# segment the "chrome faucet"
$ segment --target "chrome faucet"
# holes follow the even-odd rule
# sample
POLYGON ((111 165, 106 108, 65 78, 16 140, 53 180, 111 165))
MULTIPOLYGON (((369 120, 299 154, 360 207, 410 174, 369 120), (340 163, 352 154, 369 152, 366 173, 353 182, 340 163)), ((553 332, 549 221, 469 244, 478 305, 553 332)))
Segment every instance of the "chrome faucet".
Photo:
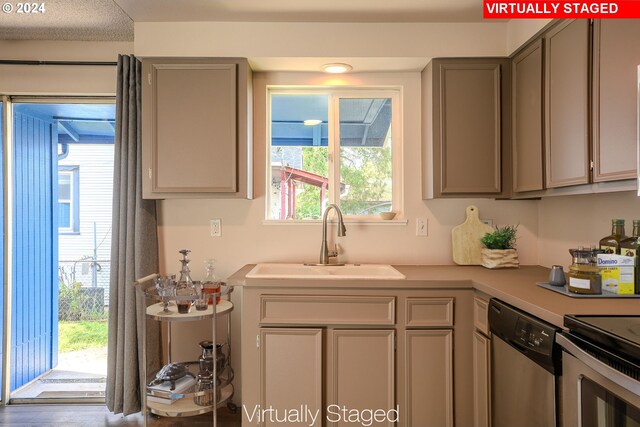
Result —
POLYGON ((322 226, 322 239, 320 255, 319 265, 328 265, 331 257, 338 257, 337 248, 332 251, 328 251, 327 238, 327 220, 329 211, 333 208, 336 212, 338 217, 338 236, 342 237, 346 235, 346 228, 343 221, 342 213, 338 206, 334 204, 329 204, 326 208, 323 215, 322 226))

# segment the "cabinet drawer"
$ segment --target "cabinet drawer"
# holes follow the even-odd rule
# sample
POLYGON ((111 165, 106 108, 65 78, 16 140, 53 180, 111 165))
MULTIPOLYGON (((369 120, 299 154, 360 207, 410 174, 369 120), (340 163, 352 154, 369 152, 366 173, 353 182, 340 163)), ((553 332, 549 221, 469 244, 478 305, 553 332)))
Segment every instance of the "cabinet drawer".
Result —
POLYGON ((453 327, 454 321, 454 298, 407 298, 405 307, 406 327, 453 327))
POLYGON ((474 297, 474 324, 475 328, 487 336, 489 335, 488 316, 488 301, 478 297, 474 297))
POLYGON ((395 325, 395 297, 379 296, 364 297, 360 296, 318 296, 296 295, 262 295, 260 299, 260 324, 335 325, 395 325))

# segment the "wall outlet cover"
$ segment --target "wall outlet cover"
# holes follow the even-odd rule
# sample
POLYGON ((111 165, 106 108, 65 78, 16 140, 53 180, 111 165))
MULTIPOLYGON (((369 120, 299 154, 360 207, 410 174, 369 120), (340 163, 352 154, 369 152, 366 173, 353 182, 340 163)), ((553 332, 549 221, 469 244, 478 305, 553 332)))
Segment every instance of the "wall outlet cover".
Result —
POLYGON ((214 219, 210 220, 210 233, 211 237, 220 237, 221 235, 221 219, 217 218, 219 219, 214 219))

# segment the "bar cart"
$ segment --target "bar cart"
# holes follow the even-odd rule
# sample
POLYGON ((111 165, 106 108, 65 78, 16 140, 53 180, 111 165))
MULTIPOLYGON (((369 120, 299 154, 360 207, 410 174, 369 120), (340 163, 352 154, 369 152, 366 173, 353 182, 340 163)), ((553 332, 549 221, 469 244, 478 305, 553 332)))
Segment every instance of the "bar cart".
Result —
POLYGON ((231 328, 230 313, 234 307, 231 301, 222 297, 229 295, 234 289, 230 286, 222 285, 219 292, 210 295, 214 304, 209 304, 205 310, 200 311, 193 309, 185 313, 178 310, 179 304, 194 303, 196 296, 161 296, 153 281, 161 276, 153 274, 135 282, 138 297, 143 298, 146 309, 146 316, 143 322, 143 376, 145 383, 140 385, 143 392, 142 411, 144 418, 144 427, 148 425, 148 413, 168 417, 187 417, 212 412, 212 426, 217 427, 217 408, 226 404, 230 411, 235 413, 238 409, 232 401, 234 390, 233 382, 234 372, 231 365, 231 328), (175 363, 171 356, 171 323, 204 320, 211 320, 212 330, 211 341, 214 351, 227 347, 222 356, 223 363, 219 363, 219 359, 215 353, 211 372, 201 372, 202 360, 175 363), (167 350, 167 363, 156 373, 150 376, 147 370, 146 337, 146 323, 147 319, 168 323, 166 340, 167 350), (219 345, 216 340, 216 327, 218 316, 226 314, 226 341, 219 345), (186 381, 190 378, 197 379, 197 383, 189 385, 186 381), (188 387, 183 389, 178 387, 178 382, 184 378, 182 382, 188 387), (204 388, 202 384, 210 384, 204 388))

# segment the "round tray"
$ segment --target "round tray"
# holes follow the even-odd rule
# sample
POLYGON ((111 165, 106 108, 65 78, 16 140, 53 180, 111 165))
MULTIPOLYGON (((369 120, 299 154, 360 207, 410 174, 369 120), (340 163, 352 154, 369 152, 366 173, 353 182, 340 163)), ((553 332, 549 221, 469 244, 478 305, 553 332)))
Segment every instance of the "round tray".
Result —
MULTIPOLYGON (((170 301, 195 301, 196 297, 194 295, 184 296, 175 296, 163 297, 159 296, 156 288, 152 283, 141 289, 145 297, 155 301, 163 301, 163 299, 170 301)), ((233 286, 221 284, 220 292, 207 292, 210 297, 219 297, 227 295, 233 292, 233 286)))
MULTIPOLYGON (((213 305, 209 305, 206 310, 198 311, 193 305, 188 313, 180 313, 177 311, 177 307, 174 303, 170 303, 168 307, 169 313, 163 313, 163 303, 159 302, 148 306, 146 310, 147 318, 155 320, 176 322, 179 321, 191 321, 211 318, 213 315, 213 305)), ((232 311, 234 306, 233 303, 227 300, 220 300, 215 306, 217 316, 232 311)))

